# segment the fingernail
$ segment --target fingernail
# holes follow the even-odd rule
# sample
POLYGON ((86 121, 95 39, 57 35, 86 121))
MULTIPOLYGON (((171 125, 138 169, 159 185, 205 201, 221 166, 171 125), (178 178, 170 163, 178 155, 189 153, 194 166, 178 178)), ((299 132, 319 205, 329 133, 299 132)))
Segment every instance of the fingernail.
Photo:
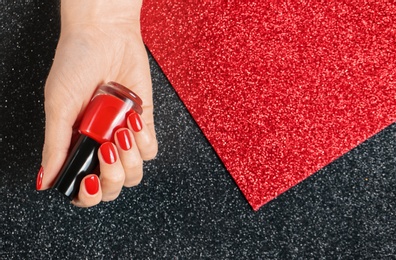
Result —
POLYGON ((112 143, 110 142, 106 142, 100 146, 100 151, 102 156, 104 160, 107 164, 112 164, 117 160, 116 153, 116 152, 112 143))
POLYGON ((141 131, 143 126, 142 127, 142 122, 140 117, 139 114, 135 113, 131 113, 128 117, 128 121, 129 121, 131 128, 132 126, 133 131, 137 132, 141 131))
POLYGON ((36 190, 40 190, 42 186, 42 182, 44 174, 44 170, 42 166, 41 166, 39 171, 37 175, 36 182, 36 190))
POLYGON ((91 195, 92 195, 96 194, 99 190, 99 181, 97 175, 92 175, 92 176, 85 178, 85 187, 87 192, 91 195))
POLYGON ((132 148, 132 144, 129 132, 127 129, 121 129, 123 130, 119 130, 116 134, 119 145, 122 149, 126 151, 132 148))

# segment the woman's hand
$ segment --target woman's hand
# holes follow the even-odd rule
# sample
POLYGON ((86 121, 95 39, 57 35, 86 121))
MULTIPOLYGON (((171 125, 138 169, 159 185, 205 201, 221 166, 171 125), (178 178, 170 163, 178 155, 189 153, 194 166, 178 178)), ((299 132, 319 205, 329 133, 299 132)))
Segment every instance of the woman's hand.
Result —
POLYGON ((68 152, 73 132, 73 128, 79 120, 93 93, 98 86, 109 81, 116 81, 129 88, 140 96, 143 101, 143 115, 134 114, 128 118, 128 128, 118 130, 115 135, 115 143, 105 143, 99 148, 100 171, 100 179, 95 175, 89 175, 82 180, 78 197, 72 201, 77 206, 86 207, 98 204, 101 200, 108 201, 117 198, 123 186, 131 187, 138 184, 142 178, 143 174, 142 166, 143 160, 148 160, 154 158, 157 152, 157 141, 155 135, 153 116, 152 88, 147 54, 140 33, 140 1, 118 1, 98 0, 94 1, 64 0, 61 5, 62 24, 60 37, 52 67, 45 85, 45 107, 46 119, 45 142, 43 152, 42 167, 37 180, 37 190, 43 190, 51 187, 65 160, 68 152))

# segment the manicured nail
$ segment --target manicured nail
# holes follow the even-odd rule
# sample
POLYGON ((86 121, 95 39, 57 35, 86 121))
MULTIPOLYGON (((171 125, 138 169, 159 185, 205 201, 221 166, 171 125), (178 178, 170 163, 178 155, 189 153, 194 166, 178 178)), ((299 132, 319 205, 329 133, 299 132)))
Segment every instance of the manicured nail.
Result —
POLYGON ((142 122, 140 117, 139 114, 135 113, 131 113, 128 117, 128 121, 129 121, 131 128, 132 126, 133 131, 137 132, 141 131, 143 126, 142 127, 142 122))
POLYGON ((117 159, 116 152, 112 143, 110 142, 106 142, 100 146, 100 151, 102 156, 104 160, 107 164, 113 164, 117 159))
POLYGON ((42 166, 41 166, 39 171, 37 175, 36 182, 36 190, 40 190, 42 186, 42 182, 44 174, 44 170, 42 166))
POLYGON ((98 176, 96 175, 92 175, 92 176, 85 178, 85 187, 87 192, 91 195, 92 195, 96 194, 99 190, 99 183, 98 176))
POLYGON ((118 131, 117 130, 116 134, 119 145, 122 149, 126 151, 132 148, 132 144, 129 132, 127 129, 123 129, 118 131))

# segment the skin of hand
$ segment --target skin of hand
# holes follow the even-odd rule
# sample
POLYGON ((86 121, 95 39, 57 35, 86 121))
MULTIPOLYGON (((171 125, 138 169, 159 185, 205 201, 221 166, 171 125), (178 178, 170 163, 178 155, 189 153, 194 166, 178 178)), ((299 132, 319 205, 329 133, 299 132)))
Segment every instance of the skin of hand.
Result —
POLYGON ((132 148, 125 150, 121 148, 117 135, 115 135, 115 143, 107 144, 99 149, 98 155, 100 163, 100 179, 92 174, 82 180, 78 196, 71 202, 75 205, 81 207, 87 207, 95 205, 102 201, 110 201, 117 198, 123 186, 129 187, 137 185, 141 181, 143 174, 143 160, 148 160, 155 157, 158 149, 154 126, 151 78, 147 54, 140 34, 140 13, 141 1, 105 0, 88 1, 74 0, 63 0, 61 4, 61 32, 54 60, 45 85, 45 108, 46 120, 45 139, 42 157, 42 180, 40 190, 48 189, 52 186, 65 160, 68 153, 73 132, 79 121, 96 88, 100 85, 110 81, 118 82, 134 91, 143 101, 143 114, 137 118, 141 123, 142 129, 136 130, 130 121, 123 133, 128 136, 132 144, 132 148), (113 151, 115 159, 114 163, 106 163, 101 152, 105 149, 113 151))

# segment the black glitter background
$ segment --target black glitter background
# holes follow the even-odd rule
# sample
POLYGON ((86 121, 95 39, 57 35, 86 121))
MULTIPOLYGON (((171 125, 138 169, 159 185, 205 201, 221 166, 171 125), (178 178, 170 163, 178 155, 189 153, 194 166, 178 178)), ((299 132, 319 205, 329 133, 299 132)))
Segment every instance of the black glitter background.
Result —
POLYGON ((179 99, 154 60, 150 57, 154 91, 156 126, 160 150, 156 159, 145 164, 145 178, 139 187, 124 190, 116 201, 86 209, 76 208, 53 191, 35 192, 35 180, 40 164, 44 133, 43 88, 53 57, 59 32, 59 3, 47 3, 43 1, 22 0, 18 1, 0 1, 1 115, 0 239, 0 259, 235 259, 396 259, 396 123, 391 126, 254 213, 179 99))

